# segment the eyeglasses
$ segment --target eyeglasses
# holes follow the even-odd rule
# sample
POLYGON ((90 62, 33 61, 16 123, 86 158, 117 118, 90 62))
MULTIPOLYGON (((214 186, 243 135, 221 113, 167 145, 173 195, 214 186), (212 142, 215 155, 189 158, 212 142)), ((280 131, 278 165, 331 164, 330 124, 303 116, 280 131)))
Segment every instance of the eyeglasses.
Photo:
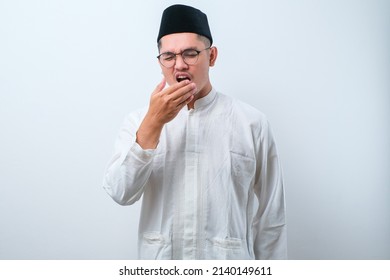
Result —
POLYGON ((188 65, 193 65, 197 63, 199 55, 202 51, 212 48, 210 47, 207 48, 202 50, 201 51, 193 49, 187 49, 179 53, 167 52, 161 54, 157 56, 158 59, 161 64, 162 65, 167 68, 170 68, 174 66, 176 62, 176 56, 180 54, 184 62, 188 65))

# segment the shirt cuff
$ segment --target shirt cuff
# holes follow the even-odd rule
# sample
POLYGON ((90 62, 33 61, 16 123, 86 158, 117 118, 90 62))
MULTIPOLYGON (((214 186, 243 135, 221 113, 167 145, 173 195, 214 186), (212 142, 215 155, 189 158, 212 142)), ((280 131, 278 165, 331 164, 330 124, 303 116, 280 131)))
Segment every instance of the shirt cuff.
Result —
POLYGON ((144 149, 136 142, 134 142, 129 151, 126 157, 125 161, 127 161, 129 157, 131 157, 135 158, 141 162, 146 163, 150 162, 152 160, 155 153, 155 149, 144 149))

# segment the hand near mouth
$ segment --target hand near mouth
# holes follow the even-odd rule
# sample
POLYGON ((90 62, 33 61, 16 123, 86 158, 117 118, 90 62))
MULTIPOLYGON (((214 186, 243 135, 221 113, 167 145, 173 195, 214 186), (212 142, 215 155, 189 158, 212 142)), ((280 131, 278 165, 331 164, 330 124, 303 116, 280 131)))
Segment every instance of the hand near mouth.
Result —
POLYGON ((197 90, 195 83, 191 82, 188 78, 184 78, 178 82, 164 89, 166 83, 165 78, 158 84, 151 97, 150 102, 148 113, 153 117, 154 121, 162 125, 172 120, 185 105, 192 101, 197 90))
POLYGON ((144 149, 153 149, 157 146, 163 126, 175 118, 181 109, 192 101, 197 91, 196 84, 185 78, 176 83, 166 88, 165 89, 166 81, 165 78, 159 83, 153 92, 150 99, 149 109, 142 122, 137 132, 137 143, 144 149))

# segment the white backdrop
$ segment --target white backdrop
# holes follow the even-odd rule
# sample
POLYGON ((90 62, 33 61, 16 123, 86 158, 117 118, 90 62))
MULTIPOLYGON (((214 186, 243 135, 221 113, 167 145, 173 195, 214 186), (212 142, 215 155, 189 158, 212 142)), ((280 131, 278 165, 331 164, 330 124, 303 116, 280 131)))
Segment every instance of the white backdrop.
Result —
MULTIPOLYGON (((115 138, 125 114, 148 103, 150 93, 162 77, 157 62, 156 38, 162 10, 175 1, 101 1, 84 0, 56 1, 0 0, 0 259, 135 259, 139 204, 128 207, 117 206, 101 188, 104 169, 111 155, 115 138)), ((217 90, 241 99, 262 110, 269 117, 276 138, 284 169, 287 201, 290 259, 390 259, 390 23, 389 19, 390 1, 383 0, 331 1, 322 0, 224 1, 181 1, 199 8, 208 14, 215 43, 219 50, 218 62, 211 72, 212 82, 217 90)))

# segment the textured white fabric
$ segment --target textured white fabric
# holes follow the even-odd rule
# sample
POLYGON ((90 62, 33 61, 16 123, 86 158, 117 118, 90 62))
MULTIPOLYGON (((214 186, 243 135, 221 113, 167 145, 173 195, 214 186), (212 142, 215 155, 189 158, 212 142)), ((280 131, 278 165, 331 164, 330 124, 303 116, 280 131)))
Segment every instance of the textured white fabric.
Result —
POLYGON ((144 150, 135 142, 136 132, 146 112, 146 108, 131 114, 126 119, 120 131, 114 154, 107 167, 104 179, 104 188, 115 201, 123 205, 130 205, 143 197, 139 229, 139 259, 287 259, 287 251, 284 192, 281 170, 273 137, 268 122, 262 113, 250 106, 213 90, 207 96, 196 101, 193 109, 183 108, 174 120, 164 126, 157 148, 153 150, 144 150))

